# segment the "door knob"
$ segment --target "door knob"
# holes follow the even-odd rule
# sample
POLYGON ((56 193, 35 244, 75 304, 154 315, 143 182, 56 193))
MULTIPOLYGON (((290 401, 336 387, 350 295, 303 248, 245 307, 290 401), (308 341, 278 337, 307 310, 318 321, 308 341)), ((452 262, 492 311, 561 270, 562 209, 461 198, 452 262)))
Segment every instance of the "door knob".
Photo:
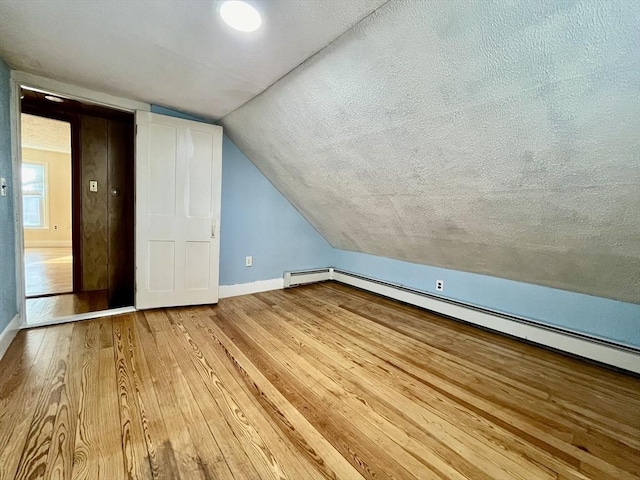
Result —
POLYGON ((120 193, 118 189, 112 189, 111 191, 111 195, 114 196, 118 196, 120 193))

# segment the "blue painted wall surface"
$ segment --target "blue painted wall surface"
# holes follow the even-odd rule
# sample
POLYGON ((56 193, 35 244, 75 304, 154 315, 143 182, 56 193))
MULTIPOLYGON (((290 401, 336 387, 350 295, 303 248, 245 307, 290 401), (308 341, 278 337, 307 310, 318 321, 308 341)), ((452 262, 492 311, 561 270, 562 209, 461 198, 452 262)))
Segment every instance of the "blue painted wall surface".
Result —
POLYGON ((640 348, 640 305, 623 302, 556 289, 487 276, 410 263, 377 256, 341 250, 334 250, 334 264, 336 268, 438 295, 458 301, 576 331, 622 344, 640 348), (444 292, 435 292, 436 279, 444 280, 444 292))
POLYGON ((157 105, 151 105, 150 112, 184 119, 206 123, 213 124, 216 122, 204 118, 175 110, 165 107, 157 105))
POLYGON ((263 175, 254 165, 226 136, 223 142, 222 208, 221 229, 220 285, 237 284, 282 277, 285 271, 331 266, 333 257, 333 250, 327 242, 263 175), (254 266, 250 268, 244 266, 246 255, 252 255, 254 266))
MULTIPOLYGON (((241 151, 225 136, 223 140, 222 169, 222 196, 220 260, 220 285, 230 285, 282 278, 285 271, 324 267, 332 265, 333 249, 324 239, 276 189, 241 151), (253 259, 253 267, 245 267, 245 257, 251 255, 253 259)), ((151 112, 191 120, 208 122, 208 120, 163 107, 152 105, 151 112)))
MULTIPOLYGON (((15 245, 13 207, 13 192, 11 187, 6 197, 0 197, 0 327, 1 333, 17 313, 16 296, 15 263, 15 245)), ((11 129, 10 124, 10 71, 7 65, 0 58, 0 176, 7 178, 8 185, 12 187, 11 129)))

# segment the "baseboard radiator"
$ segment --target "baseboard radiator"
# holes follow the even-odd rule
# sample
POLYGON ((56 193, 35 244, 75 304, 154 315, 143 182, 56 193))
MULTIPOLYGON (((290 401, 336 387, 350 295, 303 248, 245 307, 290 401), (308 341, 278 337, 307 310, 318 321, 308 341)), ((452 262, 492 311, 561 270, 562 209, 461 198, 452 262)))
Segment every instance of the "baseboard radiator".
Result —
POLYGON ((635 373, 640 375, 640 349, 622 345, 559 327, 547 325, 528 319, 493 311, 480 307, 449 299, 421 291, 334 268, 325 268, 304 271, 286 272, 284 278, 285 288, 317 282, 330 280, 339 282, 406 303, 461 321, 591 360, 635 373))
POLYGON ((334 268, 324 268, 322 269, 317 269, 292 272, 285 272, 284 277, 284 287, 287 288, 312 283, 323 281, 332 280, 334 268))

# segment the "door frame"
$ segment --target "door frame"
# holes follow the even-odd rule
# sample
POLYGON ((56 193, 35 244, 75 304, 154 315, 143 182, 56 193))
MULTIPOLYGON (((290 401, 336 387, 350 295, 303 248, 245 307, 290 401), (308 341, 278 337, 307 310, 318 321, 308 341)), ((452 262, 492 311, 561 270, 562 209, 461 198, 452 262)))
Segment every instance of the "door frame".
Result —
MULTIPOLYGON (((40 326, 50 324, 61 323, 58 321, 27 325, 26 320, 26 306, 24 260, 24 236, 22 215, 21 172, 22 161, 20 119, 21 110, 20 95, 20 90, 22 86, 59 95, 66 98, 87 102, 135 114, 135 110, 146 111, 151 111, 150 104, 111 95, 80 87, 24 72, 12 70, 10 80, 10 108, 13 200, 14 212, 16 277, 16 300, 18 311, 20 328, 40 326)), ((63 321, 72 321, 88 319, 87 314, 79 314, 65 317, 63 321)), ((123 313, 135 311, 135 306, 109 310, 110 314, 123 313)), ((134 148, 134 162, 137 162, 134 148)))

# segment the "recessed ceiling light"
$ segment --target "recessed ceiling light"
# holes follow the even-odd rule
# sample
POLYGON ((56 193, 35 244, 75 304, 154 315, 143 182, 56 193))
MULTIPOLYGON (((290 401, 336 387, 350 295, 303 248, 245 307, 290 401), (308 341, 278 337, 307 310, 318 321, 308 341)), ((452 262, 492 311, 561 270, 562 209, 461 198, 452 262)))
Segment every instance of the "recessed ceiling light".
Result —
POLYGON ((220 15, 227 24, 233 28, 243 32, 252 32, 260 28, 262 21, 260 13, 251 5, 246 2, 238 0, 228 0, 223 3, 220 8, 220 15))
POLYGON ((58 97, 51 95, 45 95, 44 98, 50 101, 58 103, 63 103, 64 101, 64 100, 58 97))

